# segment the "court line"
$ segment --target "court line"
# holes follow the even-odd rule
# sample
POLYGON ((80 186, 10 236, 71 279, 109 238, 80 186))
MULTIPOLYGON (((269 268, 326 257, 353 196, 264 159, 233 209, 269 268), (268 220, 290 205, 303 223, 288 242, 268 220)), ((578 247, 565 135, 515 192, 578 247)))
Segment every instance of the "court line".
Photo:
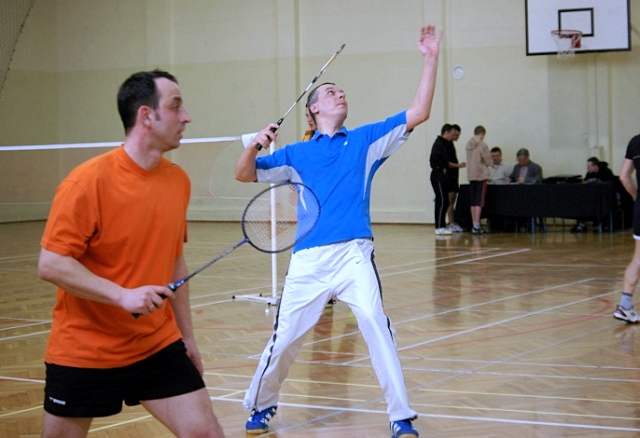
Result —
POLYGON ((2 413, 0 414, 0 418, 11 416, 28 412, 35 410, 41 409, 44 407, 41 405, 37 406, 35 406, 30 408, 20 409, 22 410, 13 411, 2 413))
POLYGON ((551 396, 545 395, 510 393, 503 393, 472 391, 449 390, 440 389, 426 388, 420 390, 426 392, 449 394, 476 395, 486 395, 506 397, 520 398, 547 399, 563 401, 592 402, 598 402, 628 404, 640 404, 640 401, 628 400, 602 399, 594 399, 582 397, 551 396))
MULTIPOLYGON (((401 271, 391 273, 381 274, 381 277, 410 273, 428 270, 432 270, 438 268, 453 266, 457 265, 466 264, 498 257, 507 256, 521 253, 531 251, 527 248, 515 250, 497 254, 493 254, 481 257, 474 257, 470 259, 448 263, 431 266, 420 268, 401 271)), ((441 260, 438 258, 434 259, 434 261, 441 260)), ((406 265, 416 264, 412 262, 406 265)), ((387 268, 382 268, 381 271, 383 271, 387 268)), ((468 254, 474 254, 473 252, 468 254)))
POLYGON ((38 260, 39 257, 38 254, 31 254, 27 255, 9 256, 4 257, 0 257, 0 264, 5 263, 13 263, 19 261, 33 261, 38 260))
POLYGON ((24 338, 32 336, 35 336, 43 334, 50 333, 50 330, 44 330, 46 331, 35 332, 27 334, 19 335, 17 335, 9 337, 0 338, 0 342, 24 338))
MULTIPOLYGON (((418 321, 448 314, 448 313, 466 311, 474 308, 497 303, 508 300, 517 299, 528 296, 547 292, 552 290, 588 282, 591 279, 585 279, 574 282, 567 283, 546 288, 527 292, 480 303, 473 304, 441 312, 424 315, 418 317, 405 319, 394 323, 395 327, 406 323, 418 321)), ((402 347, 397 347, 399 352, 406 350, 411 349, 431 343, 470 333, 478 330, 502 324, 530 316, 534 314, 547 312, 555 309, 569 306, 593 299, 599 297, 596 296, 549 308, 544 309, 531 313, 521 314, 517 316, 505 319, 481 326, 459 332, 454 333, 427 341, 402 347)), ((303 344, 303 347, 315 344, 358 334, 360 330, 355 330, 350 333, 344 333, 339 336, 316 340, 303 344)), ((600 296, 612 295, 618 292, 609 292, 600 296)), ((354 360, 357 361, 368 359, 369 355, 363 358, 354 360)))
MULTIPOLYGON (((432 418, 441 418, 462 420, 498 422, 501 423, 522 424, 568 428, 573 428, 599 430, 640 432, 640 428, 635 428, 569 423, 548 422, 524 420, 512 420, 501 418, 473 417, 469 416, 428 414, 418 414, 421 416, 432 418)), ((526 355, 586 336, 589 336, 600 331, 609 329, 613 324, 604 327, 559 341, 535 348, 529 351, 510 356, 505 360, 511 360, 526 355)), ((444 378, 435 380, 427 384, 407 389, 409 393, 415 390, 422 390, 428 386, 439 384, 448 380, 473 373, 476 371, 489 366, 502 363, 504 361, 493 361, 471 371, 460 371, 444 378)), ((339 414, 340 412, 335 413, 310 420, 296 425, 292 425, 284 429, 277 429, 281 431, 286 430, 339 414)), ((384 402, 383 397, 369 402, 359 406, 367 406, 375 403, 384 402)), ((608 418, 617 418, 594 415, 584 415, 584 417, 597 419, 608 418)), ((574 416, 577 414, 555 412, 551 414, 558 416, 574 416)), ((356 412, 358 408, 339 408, 339 411, 356 412)), ((505 412, 510 412, 513 410, 501 410, 505 412)), ((635 417, 628 420, 636 421, 635 417)), ((539 413, 537 410, 531 413, 539 413)))
MULTIPOLYGON (((450 335, 399 349, 399 351, 434 342, 440 340, 476 331, 477 330, 516 320, 533 315, 558 309, 614 294, 618 292, 611 292, 579 300, 521 315, 501 321, 450 335)), ((479 371, 483 368, 506 362, 504 360, 490 362, 470 371, 458 372, 443 379, 439 379, 428 384, 431 385, 464 375, 479 371)), ((577 281, 522 294, 518 297, 545 292, 552 290, 574 285, 587 283, 592 280, 588 278, 577 281)), ((534 352, 567 342, 578 337, 573 337, 537 348, 508 358, 506 360, 513 360, 514 358, 530 354, 534 352)), ((599 429, 603 426, 567 424, 536 422, 532 422, 532 424, 558 425, 564 427, 573 427, 593 429, 599 429)), ((640 431, 640 429, 626 428, 616 428, 604 427, 604 430, 640 431)), ((518 420, 513 422, 519 424, 528 424, 527 420, 518 420)), ((343 364, 347 366, 365 359, 359 359, 354 361, 343 364)), ((589 334, 609 328, 613 325, 609 325, 601 329, 593 331, 589 334)), ((480 305, 490 304, 490 302, 480 304, 471 306, 467 306, 468 309, 480 305)), ((371 403, 382 401, 382 398, 371 402, 371 403)), ((431 316, 425 316, 415 319, 423 319, 431 316)), ((418 389, 427 386, 427 385, 420 385, 418 389)), ((409 393, 417 388, 410 388, 409 393)), ((452 418, 465 418, 459 416, 451 417, 452 418)), ((504 299, 516 298, 512 296, 504 299)), ((512 420, 499 420, 497 421, 510 421, 512 420)), ((587 335, 583 333, 580 337, 587 335)), ((457 312, 463 309, 456 309, 457 312)), ((493 301, 503 301, 503 299, 493 301)), ((313 341, 310 345, 318 341, 313 341)))
POLYGON ((88 433, 101 431, 110 429, 124 425, 129 424, 148 419, 153 418, 153 416, 149 414, 147 414, 128 420, 127 420, 116 423, 103 426, 95 428, 91 428, 88 433))
MULTIPOLYGON (((420 414, 425 417, 442 418, 450 418, 465 419, 485 421, 492 421, 489 419, 472 417, 460 416, 437 415, 429 414, 420 414)), ((500 256, 498 255, 492 255, 487 257, 477 258, 470 260, 460 262, 452 263, 451 265, 466 263, 473 261, 500 256)), ((360 409, 346 409, 347 411, 356 412, 375 412, 385 414, 385 411, 372 411, 360 409)), ((640 429, 618 428, 614 428, 613 430, 634 431, 636 431, 640 429)), ((530 424, 540 424, 551 425, 555 423, 535 422, 523 422, 530 424)), ((575 425, 570 425, 557 423, 558 426, 567 427, 580 427, 575 425)), ((297 406, 305 407, 305 405, 287 404, 289 403, 281 403, 282 405, 297 406)), ((319 409, 320 408, 324 409, 324 407, 320 407, 309 405, 307 407, 319 409)), ((502 422, 506 421, 509 422, 515 422, 510 420, 496 419, 497 421, 502 422)), ((497 362, 493 362, 490 364, 485 364, 484 366, 494 365, 497 362)), ((139 421, 137 420, 131 420, 126 422, 120 423, 121 424, 125 424, 132 421, 139 421)), ((92 429, 92 431, 96 431, 104 428, 99 428, 97 429, 92 429)), ((612 430, 612 429, 606 426, 605 430, 612 430)), ((586 428, 595 428, 592 426, 588 426, 587 424, 586 428)), ((339 408, 342 412, 346 410, 343 408, 339 408)), ((219 400, 229 401, 229 399, 221 399, 219 400)), ((517 421, 517 423, 522 424, 522 421, 517 421)), ((31 408, 32 409, 38 409, 41 407, 31 408)), ((605 294, 600 296, 610 295, 609 294, 605 294)), ((151 416, 147 416, 143 418, 148 418, 151 416)), ((439 266, 445 266, 444 264, 439 266)), ((46 333, 45 331, 40 333, 46 333)), ((388 274, 391 275, 396 275, 394 274, 388 274)), ((19 379, 22 380, 27 380, 25 379, 19 379)), ((556 288, 562 286, 557 286, 556 288)), ((616 292, 611 292, 612 294, 616 292)), ((212 400, 216 398, 212 398, 212 400)))
MULTIPOLYGON (((382 267, 378 266, 380 271, 413 265, 420 264, 442 260, 446 260, 450 259, 457 258, 478 254, 478 252, 466 251, 441 257, 437 257, 424 260, 420 260, 396 265, 390 265, 382 267)), ((502 248, 483 248, 481 252, 491 252, 500 251, 502 248)), ((523 251, 529 251, 529 249, 525 249, 521 250, 517 250, 518 252, 523 251)))
POLYGON ((31 379, 15 377, 4 376, 0 376, 0 380, 11 381, 20 382, 39 383, 44 384, 46 380, 42 379, 31 379))
MULTIPOLYGON (((3 328, 0 328, 0 332, 10 330, 15 330, 21 328, 30 327, 38 325, 47 324, 52 322, 50 321, 37 321, 29 324, 16 325, 3 328)), ((0 337, 0 342, 4 339, 0 337)), ((12 318, 7 319, 12 321, 12 318)))
MULTIPOLYGON (((475 257, 469 260, 431 266, 410 270, 389 273, 385 273, 386 269, 402 266, 404 265, 397 265, 389 267, 380 268, 379 273, 381 278, 394 275, 413 272, 418 272, 424 270, 430 270, 443 267, 483 260, 490 258, 510 255, 529 251, 530 249, 525 248, 520 250, 510 251, 505 253, 495 254, 483 257, 475 257)), ((220 292, 210 293, 196 296, 192 295, 191 300, 195 300, 222 295, 227 295, 231 296, 240 294, 243 292, 264 290, 266 295, 262 296, 271 296, 271 286, 266 285, 247 288, 228 290, 220 292)), ((192 308, 199 308, 211 305, 226 303, 234 300, 230 298, 228 299, 202 303, 196 305, 192 304, 192 308)), ((442 260, 444 258, 432 258, 411 262, 410 265, 421 264, 442 260)), ((448 258, 456 258, 475 254, 471 252, 464 253, 445 257, 448 258)), ((283 281, 278 282, 278 289, 282 290, 283 281)), ((497 248, 488 252, 492 252, 501 249, 497 248)))
MULTIPOLYGON (((397 351, 403 351, 426 345, 459 336, 471 333, 529 317, 582 303, 598 298, 620 293, 616 291, 589 297, 555 306, 545 308, 531 312, 524 313, 513 317, 504 319, 476 327, 429 340, 400 348, 397 351)), ((574 282, 563 284, 518 295, 516 296, 519 298, 542 293, 545 293, 553 290, 588 282, 588 280, 582 280, 574 282)), ((505 301, 512 299, 512 296, 502 298, 468 306, 463 310, 469 310, 473 308, 505 301)), ((415 318, 407 321, 419 320, 432 316, 428 315, 427 316, 415 318)), ((451 312, 446 310, 445 314, 451 312)))
MULTIPOLYGON (((569 423, 549 422, 525 420, 513 420, 501 418, 489 417, 479 417, 460 415, 451 415, 427 413, 418 413, 419 417, 438 419, 444 419, 504 423, 522 425, 540 426, 564 428, 573 428, 591 430, 616 431, 627 432, 640 432, 640 428, 569 423)), ((385 410, 366 409, 357 407, 351 408, 332 406, 324 406, 283 402, 278 401, 278 406, 284 406, 329 411, 335 411, 328 414, 315 417, 305 421, 280 428, 275 428, 276 422, 269 423, 272 427, 269 432, 262 436, 276 436, 280 432, 288 431, 294 429, 345 413, 358 413, 388 415, 385 410)), ((211 401, 242 403, 242 400, 233 400, 210 396, 211 401)), ((636 422, 637 418, 625 418, 636 422)), ((560 416, 563 414, 551 413, 560 416)))

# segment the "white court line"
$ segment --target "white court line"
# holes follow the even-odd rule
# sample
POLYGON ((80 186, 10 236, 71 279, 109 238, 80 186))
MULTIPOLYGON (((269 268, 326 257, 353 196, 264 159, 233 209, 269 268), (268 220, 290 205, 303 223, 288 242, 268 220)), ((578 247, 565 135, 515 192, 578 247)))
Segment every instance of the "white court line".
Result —
MULTIPOLYGON (((52 322, 50 321, 37 321, 39 322, 35 322, 28 324, 26 324, 16 325, 0 329, 0 332, 4 331, 13 330, 21 328, 30 327, 38 325, 47 324, 52 322)), ((13 320, 13 318, 0 318, 2 320, 13 320)), ((2 338, 0 338, 1 342, 2 338)))
MULTIPOLYGON (((478 254, 478 252, 466 251, 465 252, 461 252, 442 257, 439 257, 428 259, 419 260, 408 263, 404 263, 396 265, 392 265, 381 267, 377 266, 382 270, 386 270, 414 265, 451 259, 469 256, 478 254)), ((481 252, 491 252, 500 251, 500 248, 483 248, 481 252)), ((517 250, 517 252, 529 251, 529 249, 523 249, 521 250, 517 250)), ((430 267, 431 269, 434 267, 430 267)))
MULTIPOLYGON (((404 265, 386 266, 380 269, 379 274, 381 278, 404 273, 417 272, 424 270, 431 270, 437 268, 478 261, 501 256, 506 256, 529 251, 529 249, 521 249, 503 253, 490 255, 482 257, 475 257, 471 259, 434 266, 430 266, 416 269, 390 273, 384 273, 387 269, 398 267, 404 265)), ((240 295, 243 293, 262 290, 266 292, 264 296, 271 296, 270 287, 266 286, 260 286, 248 288, 230 290, 199 295, 197 296, 192 295, 190 300, 200 300, 209 297, 215 297, 221 295, 240 295)), ((449 256, 443 258, 427 259, 411 262, 410 265, 422 264, 445 259, 462 257, 474 254, 470 252, 466 252, 460 254, 449 256)), ((213 301, 197 304, 192 304, 192 308, 199 308, 234 301, 230 298, 222 300, 213 301)), ((500 250, 498 247, 487 252, 491 252, 500 250)), ((281 290, 282 282, 279 282, 279 287, 281 290)), ((351 335, 345 334, 340 337, 351 335)))
MULTIPOLYGON (((571 428, 614 431, 640 432, 640 428, 610 426, 576 423, 564 423, 522 420, 513 420, 491 417, 479 417, 456 415, 442 415, 426 413, 419 413, 419 416, 434 418, 489 422, 556 427, 567 429, 571 428)), ((492 361, 478 368, 468 371, 458 371, 449 376, 412 388, 407 388, 408 392, 416 390, 425 390, 426 387, 465 375, 475 373, 483 368, 509 361, 522 356, 586 336, 590 336, 594 333, 611 328, 612 324, 589 332, 584 332, 579 335, 517 354, 500 361, 492 361)), ((286 430, 339 414, 343 412, 365 412, 360 408, 348 408, 334 407, 338 412, 329 415, 318 417, 277 431, 286 430)), ((635 422, 635 418, 616 417, 606 416, 554 412, 549 414, 565 417, 574 417, 578 416, 587 418, 602 419, 627 419, 635 422)), ((359 406, 366 406, 384 401, 382 397, 359 406)), ((508 409, 494 409, 495 411, 508 412, 516 412, 508 409)), ((432 405, 432 407, 446 408, 444 405, 432 405)), ((532 411, 536 414, 545 414, 545 412, 532 411)), ((321 409, 331 409, 327 407, 317 407, 321 409)), ((379 413, 384 413, 384 411, 369 411, 379 413)), ((479 407, 475 410, 487 410, 479 407)), ((457 410, 462 408, 456 405, 457 410)), ((472 406, 467 409, 474 409, 472 406)), ((543 398, 545 396, 537 396, 543 398)))
POLYGON ((0 380, 22 382, 39 383, 43 384, 46 382, 42 379, 31 379, 15 377, 7 376, 0 376, 0 380))
POLYGON ((0 338, 0 342, 4 342, 5 341, 19 339, 28 337, 33 336, 35 336, 43 334, 50 333, 50 330, 44 330, 46 331, 35 332, 27 334, 12 336, 10 337, 0 338))
POLYGON ((467 391, 447 389, 449 390, 441 389, 433 389, 423 389, 422 391, 433 393, 469 395, 488 395, 504 397, 519 398, 526 398, 548 400, 552 400, 576 402, 590 402, 597 401, 609 403, 632 404, 640 404, 640 401, 626 400, 602 399, 595 399, 583 397, 572 397, 560 396, 542 395, 513 393, 501 393, 491 392, 491 393, 476 391, 467 391))
MULTIPOLYGON (((407 270, 384 274, 381 274, 381 277, 417 272, 436 269, 438 268, 470 263, 493 258, 507 256, 512 255, 530 251, 530 249, 526 248, 506 252, 479 257, 475 257, 465 260, 431 266, 420 268, 407 270)), ((436 259, 432 259, 427 261, 434 261, 441 260, 441 257, 436 259)), ((413 262, 406 264, 407 266, 416 264, 416 262, 413 262)), ((381 269, 382 270, 388 269, 386 267, 381 269)), ((419 263, 423 263, 426 261, 418 262, 419 263)), ((475 254, 473 253, 466 253, 469 254, 475 254)), ((401 264, 396 266, 402 266, 401 264)))
POLYGON ((0 418, 11 416, 28 412, 35 410, 39 410, 43 408, 42 405, 38 405, 40 406, 36 406, 29 408, 13 411, 7 412, 0 414, 0 418))
MULTIPOLYGON (((406 323, 418 321, 444 315, 451 313, 465 311, 491 304, 524 297, 547 292, 551 290, 588 282, 592 279, 587 279, 559 285, 547 288, 514 295, 480 303, 473 304, 448 310, 442 312, 426 314, 418 317, 401 320, 393 323, 396 327, 406 323)), ((448 339, 453 337, 470 333, 477 330, 501 324, 529 316, 531 314, 522 314, 515 317, 512 317, 476 328, 454 333, 420 343, 406 346, 407 347, 398 348, 398 352, 410 349, 430 343, 448 339)), ((344 333, 338 336, 328 338, 305 343, 304 347, 332 340, 355 335, 361 332, 358 329, 350 333, 344 333)), ((592 297, 573 303, 561 305, 556 307, 562 307, 567 306, 598 297, 592 297)), ((366 355, 363 359, 359 359, 349 362, 340 362, 343 363, 350 363, 368 359, 370 355, 366 355)), ((540 310, 533 313, 543 313, 554 308, 540 310)), ((612 295, 618 292, 610 292, 600 296, 612 295)))
MULTIPOLYGON (((457 415, 449 415, 425 413, 418 413, 418 417, 423 417, 435 419, 444 419, 500 423, 565 428, 563 429, 572 428, 594 430, 629 432, 640 432, 640 428, 593 425, 587 424, 565 423, 522 420, 511 420, 502 418, 488 417, 480 417, 457 415)), ((329 411, 333 411, 332 413, 315 417, 311 419, 284 427, 270 430, 269 433, 274 434, 290 430, 322 420, 346 413, 357 413, 374 414, 386 416, 387 414, 386 410, 381 410, 358 408, 346 408, 342 406, 325 406, 305 404, 278 402, 278 406, 284 406, 309 409, 329 411)), ((232 400, 227 398, 223 398, 210 396, 211 401, 242 403, 242 400, 232 400)), ((602 418, 619 418, 617 417, 599 417, 602 418)), ((630 421, 635 419, 628 418, 630 421)))
POLYGON ((133 419, 127 420, 112 424, 103 426, 102 427, 92 428, 89 431, 89 433, 101 431, 115 428, 124 425, 129 424, 148 419, 153 418, 153 416, 149 414, 147 414, 133 419))
MULTIPOLYGON (((482 330, 539 314, 570 306, 602 297, 617 293, 619 292, 611 292, 600 295, 589 297, 571 302, 527 313, 504 319, 480 326, 438 337, 430 340, 397 348, 398 352, 409 350, 445 340, 454 338, 476 332, 482 330)), ((401 324, 411 321, 417 321, 433 317, 437 315, 446 314, 454 311, 458 312, 464 310, 468 310, 486 305, 534 294, 545 293, 551 290, 582 283, 588 282, 588 279, 530 292, 467 306, 463 308, 454 309, 438 314, 431 314, 399 322, 401 324)), ((345 365, 350 365, 369 360, 371 356, 367 355, 350 361, 340 362, 345 365)), ((501 362, 493 362, 484 366, 494 365, 501 362)))
POLYGON ((0 257, 0 263, 12 263, 18 261, 26 261, 37 260, 38 258, 38 254, 27 254, 25 255, 10 256, 4 257, 0 257))
MULTIPOLYGON (((538 425, 587 429, 608 430, 635 432, 640 431, 640 429, 616 427, 611 427, 588 425, 545 422, 514 420, 509 420, 498 418, 493 418, 451 415, 436 415, 422 412, 421 416, 431 418, 452 419, 474 421, 485 421, 504 423, 538 425)), ((354 408, 335 407, 326 407, 310 405, 287 403, 278 403, 283 406, 291 406, 304 407, 313 409, 332 410, 338 410, 341 412, 356 412, 386 414, 384 410, 370 410, 354 408)), ((231 400, 227 398, 209 397, 213 400, 224 402, 234 402, 241 403, 241 400, 231 400)), ((461 262, 452 263, 451 265, 459 264, 498 256, 496 255, 489 256, 461 262)), ((490 366, 504 361, 486 363, 484 366, 490 366)), ((127 422, 137 421, 150 417, 146 416, 137 420, 131 420, 127 422)), ((293 425, 281 431, 297 427, 293 425)), ((573 284, 578 284, 590 280, 584 280, 573 284)), ((600 296, 610 295, 617 292, 612 292, 609 294, 604 294, 600 296)), ((334 413, 326 416, 327 417, 339 414, 334 413)), ((103 428, 98 429, 92 429, 92 431, 102 430, 103 428)), ((569 304, 562 305, 557 307, 569 306, 569 304)), ((527 295, 535 292, 530 292, 522 295, 527 295)), ((305 423, 310 423, 314 420, 311 420, 305 423)), ((553 287, 556 288, 567 285, 553 287)), ((592 296, 590 299, 597 298, 592 296)), ((579 302, 587 300, 580 300, 579 302)), ((535 313, 544 312, 540 311, 535 313)), ((534 293, 540 293, 539 291, 534 293)), ((504 320, 509 321, 510 319, 504 320)))
MULTIPOLYGON (((501 321, 439 338, 399 349, 400 351, 464 334, 470 333, 481 329, 531 316, 537 314, 548 312, 617 293, 616 291, 607 293, 582 299, 530 313, 507 319, 501 321)), ((640 429, 628 428, 606 427, 602 426, 538 422, 531 422, 520 420, 491 419, 457 416, 436 416, 423 414, 430 417, 445 418, 467 419, 486 421, 511 422, 515 424, 536 424, 563 427, 573 427, 589 429, 615 430, 626 431, 640 431, 640 429)), ((573 285, 587 283, 594 279, 584 279, 578 281, 543 289, 505 298, 506 299, 517 298, 532 294, 537 294, 573 285)), ((500 361, 493 361, 470 371, 459 372, 455 373, 451 376, 429 383, 431 385, 445 381, 463 375, 479 371, 483 368, 506 362, 503 360, 500 361)), ((567 339, 505 359, 512 360, 517 357, 558 344, 566 342, 572 339, 567 339)), ((475 307, 479 305, 491 304, 493 302, 487 302, 477 305, 467 306, 467 308, 455 309, 455 311, 459 311, 475 307)), ((358 359, 358 360, 339 364, 346 366, 365 359, 358 359)), ((492 255, 486 257, 474 259, 476 260, 496 257, 497 255, 492 255)), ((451 265, 458 264, 467 263, 472 260, 452 263, 451 265)), ((428 315, 413 320, 420 320, 434 315, 428 315)), ((610 326, 594 331, 595 332, 610 328, 610 326)), ((505 299, 500 299, 492 301, 496 303, 505 299)), ((583 333, 580 337, 590 335, 583 333)), ((310 345, 317 342, 313 342, 305 345, 310 345)), ((407 391, 411 391, 417 388, 412 388, 407 391)), ((421 385, 419 389, 427 385, 421 385)), ((372 402, 383 401, 381 399, 372 402)), ((404 272, 414 272, 414 270, 404 272)))
MULTIPOLYGON (((509 420, 497 418, 489 418, 460 416, 421 414, 428 417, 437 418, 467 419, 474 421, 485 421, 504 422, 516 424, 525 424, 550 426, 567 428, 567 427, 585 429, 627 431, 638 432, 640 429, 632 428, 612 427, 584 424, 571 424, 548 422, 535 422, 523 420, 509 420)), ((537 314, 551 311, 617 293, 618 292, 611 292, 592 297, 590 297, 561 305, 551 307, 531 313, 503 320, 500 324, 537 314)), ((543 289, 505 298, 506 299, 517 298, 532 294, 537 294, 564 287, 587 283, 595 279, 584 279, 578 281, 543 289)), ((508 358, 507 360, 512 360, 517 357, 532 353, 532 352, 558 344, 570 341, 572 339, 566 339, 553 344, 547 345, 543 347, 508 358)), ((438 340, 445 339, 498 324, 499 323, 490 324, 474 329, 439 338, 438 340)), ((471 371, 472 372, 477 372, 486 367, 492 366, 496 364, 505 363, 505 360, 489 362, 471 371)), ((501 255, 492 255, 484 257, 460 262, 451 263, 451 265, 467 263, 478 260, 496 257, 501 255)), ((456 373, 452 376, 437 381, 437 383, 469 373, 469 371, 465 371, 456 373)), ((469 308, 492 303, 489 302, 467 307, 469 308)), ((416 344, 417 346, 431 342, 437 341, 432 339, 431 341, 416 344)), ((592 333, 584 333, 580 336, 586 336, 592 333)), ((322 341, 325 341, 336 338, 327 338, 322 341)), ((380 399, 371 403, 383 401, 380 399)), ((610 328, 608 327, 598 330, 598 331, 610 328)), ((504 300, 502 299, 493 301, 496 302, 504 300)), ((465 309, 456 309, 457 312, 465 309)), ((313 342, 305 345, 310 345, 317 342, 313 342)), ((418 319, 422 319, 430 316, 426 316, 418 319)), ((413 272, 414 270, 404 272, 413 272)), ((413 347, 405 347, 405 349, 413 347)), ((408 391, 415 390, 413 388, 408 391)), ((429 385, 436 383, 432 382, 429 385)))
MULTIPOLYGON (((464 335, 518 320, 539 314, 545 313, 584 302, 618 293, 620 292, 615 291, 570 302, 550 307, 504 319, 480 326, 454 333, 404 347, 397 349, 400 351, 411 349, 459 336, 464 335)), ((590 281, 587 279, 528 292, 521 294, 475 304, 467 306, 461 309, 452 309, 453 311, 468 310, 478 307, 510 300, 515 297, 519 298, 542 293, 546 293, 553 290, 588 282, 590 281)), ((406 321, 414 321, 424 319, 435 315, 427 315, 406 321)), ((445 314, 452 312, 451 310, 440 313, 445 314)))

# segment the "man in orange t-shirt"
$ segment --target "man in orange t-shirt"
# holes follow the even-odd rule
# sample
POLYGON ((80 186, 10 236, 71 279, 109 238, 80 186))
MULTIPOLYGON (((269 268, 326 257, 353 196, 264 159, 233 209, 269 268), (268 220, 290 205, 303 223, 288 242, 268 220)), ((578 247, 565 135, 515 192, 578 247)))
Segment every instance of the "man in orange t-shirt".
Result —
POLYGON ((194 338, 187 283, 174 293, 164 285, 188 275, 182 247, 186 239, 186 213, 190 192, 189 178, 184 171, 163 157, 164 153, 179 147, 182 134, 190 118, 183 106, 177 79, 167 72, 155 70, 133 74, 121 86, 118 95, 118 107, 126 135, 122 146, 86 162, 74 169, 58 187, 41 242, 42 247, 38 268, 39 277, 57 286, 51 333, 45 355, 47 369, 42 436, 86 437, 93 418, 112 415, 121 411, 123 401, 128 405, 141 404, 177 436, 223 437, 223 433, 212 410, 211 403, 202 378, 203 364, 194 338), (136 320, 131 313, 142 315, 136 320))

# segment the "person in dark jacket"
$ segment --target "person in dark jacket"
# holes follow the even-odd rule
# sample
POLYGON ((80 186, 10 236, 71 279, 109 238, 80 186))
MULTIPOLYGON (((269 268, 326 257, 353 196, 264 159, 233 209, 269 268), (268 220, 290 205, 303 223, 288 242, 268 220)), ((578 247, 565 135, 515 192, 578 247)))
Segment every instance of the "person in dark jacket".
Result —
MULTIPOLYGON (((615 182, 616 178, 609 167, 607 162, 601 161, 596 157, 592 157, 587 160, 587 172, 583 180, 583 183, 605 182, 615 182)), ((569 232, 576 233, 584 233, 587 229, 586 221, 578 221, 575 226, 569 232)), ((596 225, 595 221, 593 225, 596 225)))
POLYGON ((436 139, 432 147, 429 161, 430 161, 431 172, 430 179, 435 195, 435 235, 451 235, 452 231, 446 228, 447 212, 449 206, 448 183, 447 172, 448 174, 450 161, 449 152, 449 145, 452 141, 453 137, 453 126, 449 124, 445 124, 441 129, 441 133, 436 139))

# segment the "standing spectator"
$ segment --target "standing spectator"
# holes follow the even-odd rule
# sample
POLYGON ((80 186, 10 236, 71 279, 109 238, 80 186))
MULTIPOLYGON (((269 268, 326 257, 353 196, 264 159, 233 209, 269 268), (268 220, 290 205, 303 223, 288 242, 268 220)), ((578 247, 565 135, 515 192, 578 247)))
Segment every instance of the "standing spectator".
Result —
POLYGON ((451 235, 453 231, 446 227, 446 221, 449 204, 448 187, 449 187, 448 174, 450 171, 450 165, 451 159, 449 154, 453 128, 451 124, 445 124, 441 129, 441 133, 434 142, 430 155, 430 162, 431 172, 430 179, 435 195, 435 235, 451 235))
POLYGON ((447 210, 447 216, 449 225, 448 229, 453 232, 461 232, 464 230, 455 222, 454 217, 455 205, 459 191, 459 169, 467 167, 465 162, 459 163, 454 142, 458 140, 461 133, 461 129, 459 125, 453 123, 448 145, 449 165, 447 175, 447 186, 449 202, 449 206, 447 210))
POLYGON ((543 182, 543 171, 541 166, 531 161, 528 149, 522 148, 517 151, 517 163, 514 167, 512 172, 509 178, 511 182, 515 182, 521 184, 534 184, 543 182))
POLYGON ((117 101, 125 132, 125 142, 118 148, 90 160, 72 170, 58 187, 41 241, 38 275, 57 286, 51 333, 45 354, 46 376, 42 436, 82 437, 87 435, 93 418, 113 415, 121 411, 123 403, 142 406, 177 436, 223 437, 223 432, 213 413, 210 399, 202 378, 203 366, 193 333, 188 282, 175 295, 166 285, 189 274, 182 250, 187 236, 186 212, 190 194, 190 183, 186 173, 162 156, 179 147, 185 126, 192 120, 182 104, 181 93, 175 77, 166 72, 155 70, 133 74, 120 86, 117 101), (136 320, 131 313, 142 315, 136 320))
POLYGON ((492 164, 490 149, 484 141, 486 130, 483 126, 479 125, 474 130, 474 135, 468 142, 466 146, 468 180, 470 185, 470 196, 471 214, 473 226, 471 230, 473 234, 485 234, 487 231, 481 227, 481 213, 485 203, 487 181, 489 177, 488 166, 492 164))
POLYGON ((633 225, 633 235, 635 242, 635 247, 633 256, 631 261, 624 272, 623 285, 620 301, 613 316, 617 319, 630 323, 636 323, 640 321, 640 318, 634 309, 633 300, 633 294, 640 278, 640 199, 638 189, 640 186, 640 134, 631 139, 628 145, 620 174, 620 179, 627 192, 634 198, 633 225), (635 171, 635 180, 632 176, 635 171))
POLYGON ((500 147, 494 147, 490 150, 491 154, 492 163, 489 168, 490 176, 487 184, 506 184, 511 180, 509 179, 511 172, 512 168, 506 165, 503 161, 502 155, 502 151, 500 147))

